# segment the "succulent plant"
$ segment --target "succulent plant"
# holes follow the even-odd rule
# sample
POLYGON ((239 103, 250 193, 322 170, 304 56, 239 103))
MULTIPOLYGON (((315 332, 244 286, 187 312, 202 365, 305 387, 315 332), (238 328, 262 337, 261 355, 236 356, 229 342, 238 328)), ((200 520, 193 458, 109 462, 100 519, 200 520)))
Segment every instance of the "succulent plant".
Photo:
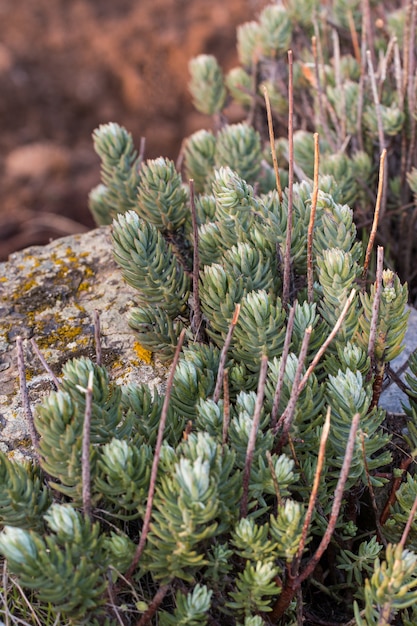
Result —
MULTIPOLYGON (((59 387, 35 411, 39 468, 15 465, 1 453, 0 516, 4 529, 0 536, 0 550, 22 587, 32 590, 37 602, 67 624, 223 624, 253 626, 323 621, 319 608, 337 605, 341 624, 388 626, 397 615, 406 625, 415 623, 417 484, 410 467, 417 444, 417 355, 412 356, 407 388, 411 399, 402 460, 396 458, 379 401, 382 379, 400 350, 406 329, 408 288, 391 269, 383 269, 383 250, 379 246, 373 278, 369 269, 375 230, 366 249, 359 240, 353 217, 366 215, 377 179, 375 142, 404 132, 398 93, 388 94, 380 81, 381 115, 374 128, 368 115, 375 107, 372 66, 365 78, 363 62, 345 53, 361 24, 359 3, 310 4, 311 23, 302 1, 267 6, 256 20, 238 30, 238 54, 243 67, 225 78, 214 57, 205 56, 191 62, 191 90, 197 108, 216 117, 216 130, 195 132, 184 144, 185 181, 170 160, 137 158, 129 132, 115 124, 101 126, 94 134, 95 147, 102 159, 103 183, 90 197, 92 210, 99 223, 112 223, 114 254, 124 279, 137 289, 137 300, 128 317, 142 344, 165 362, 173 361, 164 397, 142 385, 118 386, 111 382, 104 368, 85 358, 66 363, 59 387), (302 105, 313 112, 304 130, 274 142, 280 159, 288 158, 288 179, 277 180, 262 128, 256 127, 259 98, 252 85, 273 84, 272 105, 286 99, 287 67, 283 55, 292 41, 307 46, 294 66, 294 106, 298 120, 302 105), (334 62, 325 57, 311 74, 315 58, 304 33, 329 36, 325 11, 333 25, 334 62), (228 92, 251 110, 250 122, 229 125, 221 118, 228 92), (355 112, 361 79, 363 103, 360 128, 355 112), (320 142, 309 133, 314 122, 324 135, 320 142), (319 177, 316 146, 320 147, 323 168, 319 177), (305 102, 295 103, 305 87, 310 85, 305 102), (397 480, 400 472, 407 474, 402 486, 397 480), (352 132, 349 151, 344 140, 352 132), (301 180, 292 182, 293 169, 301 180)), ((374 40, 386 62, 387 80, 392 78, 382 36, 374 40)), ((376 209, 382 210, 383 171, 380 167, 376 209)), ((416 193, 415 169, 409 168, 409 188, 416 193)))

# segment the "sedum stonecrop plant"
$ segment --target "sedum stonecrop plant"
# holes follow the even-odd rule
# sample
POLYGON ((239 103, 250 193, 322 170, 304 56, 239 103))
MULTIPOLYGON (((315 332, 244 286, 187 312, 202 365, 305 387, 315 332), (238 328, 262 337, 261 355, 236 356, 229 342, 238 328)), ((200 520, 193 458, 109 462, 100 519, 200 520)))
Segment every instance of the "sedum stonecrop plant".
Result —
MULTIPOLYGON (((103 367, 84 357, 65 364, 59 388, 37 408, 33 424, 39 437, 37 467, 19 465, 0 455, 1 550, 10 572, 42 611, 48 610, 60 624, 243 625, 322 623, 332 610, 333 623, 384 626, 398 617, 405 624, 416 623, 417 528, 413 520, 417 484, 409 462, 417 446, 417 355, 411 358, 409 427, 403 443, 404 459, 394 456, 385 413, 378 405, 382 381, 392 359, 400 352, 407 322, 407 288, 391 269, 383 270, 380 248, 374 279, 368 280, 368 252, 358 239, 351 202, 356 212, 375 185, 372 103, 364 99, 363 151, 357 149, 356 120, 351 121, 353 152, 339 150, 338 124, 353 109, 346 99, 356 97, 361 64, 346 53, 335 66, 327 60, 317 68, 326 93, 311 90, 317 126, 323 132, 321 173, 316 186, 313 137, 305 130, 294 135, 294 169, 300 179, 288 188, 289 173, 281 172, 282 192, 278 187, 262 132, 257 129, 259 102, 252 90, 266 84, 277 121, 287 108, 285 53, 290 45, 311 33, 328 36, 321 11, 332 10, 334 50, 338 44, 337 35, 360 29, 359 4, 328 3, 327 9, 295 1, 266 7, 258 19, 238 30, 238 49, 241 66, 224 77, 215 59, 206 55, 191 62, 191 89, 197 108, 215 118, 216 131, 200 130, 185 142, 182 173, 166 158, 147 160, 136 152, 131 135, 115 123, 103 125, 94 132, 94 146, 102 161, 102 184, 90 193, 90 207, 98 224, 112 224, 114 254, 124 279, 138 291, 128 319, 143 345, 166 363, 175 362, 165 396, 142 385, 116 386, 103 367), (231 96, 251 113, 249 123, 226 125, 223 110, 231 96), (339 109, 335 100, 342 75, 345 104, 339 109), (396 479, 400 471, 407 475, 400 487, 396 479)), ((295 112, 302 85, 311 84, 309 51, 295 63, 295 112)), ((394 97, 383 109, 386 136, 393 136, 402 129, 394 97)), ((288 152, 288 140, 276 141, 280 161, 288 152)), ((383 40, 374 40, 384 59, 383 40)), ((408 181, 415 194, 414 171, 408 181)))

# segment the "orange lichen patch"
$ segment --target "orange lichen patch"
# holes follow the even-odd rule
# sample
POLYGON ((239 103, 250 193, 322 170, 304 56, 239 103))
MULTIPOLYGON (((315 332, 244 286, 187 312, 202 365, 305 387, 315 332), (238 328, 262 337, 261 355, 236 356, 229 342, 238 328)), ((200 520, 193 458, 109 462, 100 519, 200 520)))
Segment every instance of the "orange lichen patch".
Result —
POLYGON ((83 328, 81 325, 72 325, 68 323, 61 323, 54 329, 52 329, 48 332, 45 326, 41 321, 36 324, 36 329, 40 334, 37 339, 37 342, 40 348, 57 347, 67 348, 68 345, 75 340, 82 334, 83 328))
POLYGON ((135 341, 133 345, 133 349, 138 358, 142 361, 148 364, 152 363, 152 353, 148 350, 143 347, 138 341, 135 341))

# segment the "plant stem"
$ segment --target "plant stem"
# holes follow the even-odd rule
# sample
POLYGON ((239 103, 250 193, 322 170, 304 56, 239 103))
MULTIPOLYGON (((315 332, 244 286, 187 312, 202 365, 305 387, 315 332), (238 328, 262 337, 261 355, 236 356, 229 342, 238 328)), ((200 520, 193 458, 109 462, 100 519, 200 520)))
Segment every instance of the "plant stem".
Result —
POLYGON ((20 390, 24 414, 28 424, 30 437, 37 458, 39 461, 39 439, 35 428, 33 414, 31 409, 26 381, 25 363, 24 359, 23 344, 22 336, 16 337, 17 356, 20 390))
POLYGON ((307 268, 308 298, 308 302, 312 303, 314 298, 313 285, 313 235, 319 187, 318 183, 319 175, 319 137, 318 133, 314 133, 314 165, 313 188, 309 223, 307 237, 307 268))
POLYGON ((387 542, 384 536, 382 528, 379 517, 378 509, 375 494, 370 475, 366 453, 365 444, 365 436, 363 431, 360 431, 362 454, 367 481, 370 498, 375 517, 375 524, 376 526, 378 539, 384 546, 386 549, 387 542))
POLYGON ((384 251, 383 247, 378 246, 377 253, 377 264, 374 296, 372 308, 368 346, 368 357, 369 355, 371 365, 369 374, 372 376, 375 364, 375 346, 377 331, 379 310, 381 297, 384 251))
POLYGON ((194 245, 193 254, 193 300, 194 304, 193 309, 193 317, 192 324, 195 335, 195 341, 203 341, 202 332, 202 317, 201 304, 199 294, 199 282, 200 264, 198 244, 199 239, 198 234, 198 228, 195 201, 194 179, 189 180, 191 214, 192 218, 193 238, 194 245))
POLYGON ((385 148, 381 154, 380 158, 379 175, 378 187, 373 222, 366 251, 362 275, 362 281, 364 287, 367 275, 372 251, 376 235, 380 214, 384 187, 385 171, 385 163, 387 152, 385 148))
POLYGON ((41 363, 45 370, 51 378, 56 388, 59 389, 60 385, 58 378, 57 378, 47 362, 43 356, 37 344, 36 340, 33 337, 30 341, 32 347, 34 351, 41 363))
POLYGON ((404 528, 400 542, 401 547, 404 549, 406 541, 415 517, 417 510, 417 496, 416 496, 409 514, 405 528, 404 528))
POLYGON ((288 50, 288 69, 289 73, 288 94, 289 105, 288 118, 288 159, 289 163, 288 184, 288 199, 287 222, 285 247, 284 258, 283 285, 283 289, 282 302, 284 307, 288 304, 290 295, 291 252, 292 225, 293 211, 293 192, 294 170, 293 119, 293 102, 294 98, 293 81, 293 55, 292 50, 288 50))
POLYGON ((314 370, 319 361, 327 349, 327 348, 338 332, 349 309, 353 301, 356 294, 355 288, 354 290, 353 288, 332 330, 329 335, 320 348, 314 357, 312 361, 305 374, 300 382, 299 387, 299 394, 306 384, 309 377, 314 370))
POLYGON ((227 444, 228 432, 230 420, 230 399, 229 394, 228 373, 228 369, 225 369, 223 379, 223 417, 222 440, 223 447, 227 444))
POLYGON ((94 334, 96 354, 96 362, 98 366, 101 366, 102 362, 101 334, 100 323, 100 313, 96 308, 94 311, 94 334))
POLYGON ((311 575, 329 544, 336 525, 343 497, 344 489, 348 476, 354 450, 356 435, 360 419, 360 414, 358 413, 353 417, 345 453, 342 466, 336 488, 334 494, 334 499, 328 525, 325 532, 315 553, 306 566, 302 573, 297 576, 288 576, 284 587, 272 611, 269 615, 272 623, 277 623, 279 619, 285 612, 303 581, 311 575))
POLYGON ((266 376, 268 364, 268 357, 264 354, 261 358, 260 376, 259 374, 257 395, 253 418, 252 425, 248 441, 245 461, 245 465, 243 473, 243 491, 240 512, 240 517, 243 518, 247 516, 248 500, 248 495, 250 479, 250 475, 256 441, 256 437, 259 426, 262 407, 264 396, 266 376))
POLYGON ((271 416, 271 428, 274 430, 276 426, 281 395, 287 360, 289 352, 294 321, 295 313, 295 303, 290 309, 288 319, 283 349, 278 377, 275 391, 271 416))
POLYGON ((84 418, 82 444, 82 456, 81 460, 82 466, 82 496, 84 516, 90 518, 91 518, 91 478, 90 455, 91 427, 92 406, 93 394, 93 380, 94 374, 91 370, 89 374, 86 392, 86 400, 84 418))
POLYGON ((155 446, 155 450, 151 472, 146 508, 140 540, 131 564, 126 574, 126 578, 129 580, 139 561, 144 549, 149 529, 152 511, 153 501, 156 485, 156 481, 164 431, 165 427, 175 371, 179 358, 185 335, 186 329, 182 329, 179 338, 167 383, 166 392, 160 418, 157 439, 155 446))
POLYGON ((160 587, 152 600, 148 608, 137 623, 137 626, 146 626, 150 621, 156 612, 163 600, 165 596, 170 588, 169 584, 160 587))
POLYGON ((347 480, 355 446, 355 441, 361 415, 357 412, 353 417, 350 430, 342 466, 336 488, 334 494, 334 499, 328 525, 320 543, 314 555, 307 565, 305 569, 299 577, 300 584, 312 573, 330 542, 331 537, 334 531, 342 502, 345 485, 347 480))
POLYGON ((234 329, 237 323, 240 312, 240 304, 238 303, 235 308, 234 314, 230 325, 228 331, 225 341, 224 345, 221 352, 217 377, 215 389, 213 395, 213 400, 216 404, 220 398, 220 394, 223 383, 224 372, 227 356, 231 341, 234 329))
POLYGON ((277 190, 278 195, 280 203, 282 203, 283 196, 281 184, 278 164, 275 145, 275 139, 274 135, 272 115, 270 101, 268 92, 266 86, 263 87, 264 95, 267 113, 269 135, 272 159, 275 175, 277 190))
POLYGON ((280 450, 286 443, 293 419, 296 403, 301 391, 299 383, 307 354, 308 346, 312 331, 312 327, 310 325, 305 331, 296 369, 292 386, 291 394, 286 408, 279 420, 276 427, 276 431, 282 424, 283 428, 280 440, 278 446, 280 450))
POLYGON ((307 539, 307 535, 310 525, 314 509, 316 503, 321 474, 325 458, 325 450, 330 427, 331 406, 329 406, 327 410, 326 417, 323 425, 318 454, 317 462, 312 489, 310 495, 308 507, 303 526, 299 547, 293 563, 292 571, 294 576, 297 576, 303 552, 307 539))

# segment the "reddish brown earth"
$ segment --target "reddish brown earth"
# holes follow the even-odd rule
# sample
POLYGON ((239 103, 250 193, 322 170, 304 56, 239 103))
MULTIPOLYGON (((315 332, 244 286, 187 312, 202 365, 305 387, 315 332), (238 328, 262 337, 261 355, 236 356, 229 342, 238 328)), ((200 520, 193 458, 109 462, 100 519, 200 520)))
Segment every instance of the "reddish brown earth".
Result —
POLYGON ((91 133, 101 122, 116 121, 131 131, 138 146, 142 135, 147 139, 146 157, 151 158, 161 155, 176 159, 182 138, 198 128, 210 125, 210 121, 193 110, 187 87, 189 78, 187 66, 190 58, 200 53, 211 53, 217 56, 225 70, 236 64, 235 31, 237 25, 254 17, 266 0, 59 0, 1 0, 0 7, 0 258, 5 260, 10 252, 94 226, 87 209, 88 190, 99 182, 99 162, 92 148, 91 133))

